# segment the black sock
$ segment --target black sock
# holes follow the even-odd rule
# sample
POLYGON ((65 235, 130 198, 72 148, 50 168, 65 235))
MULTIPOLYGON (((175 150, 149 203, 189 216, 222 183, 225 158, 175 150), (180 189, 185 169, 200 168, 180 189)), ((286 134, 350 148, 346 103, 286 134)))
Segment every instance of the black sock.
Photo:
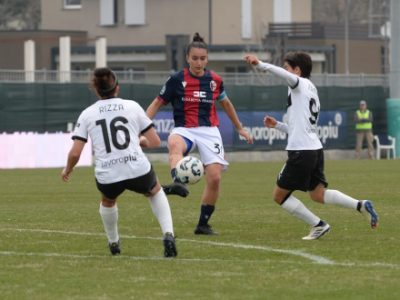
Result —
POLYGON ((172 168, 170 174, 171 172, 171 176, 174 182, 179 182, 181 181, 177 178, 176 173, 177 173, 176 168, 172 168))
POLYGON ((213 205, 202 205, 201 208, 201 212, 198 225, 201 226, 207 225, 209 220, 215 209, 215 206, 213 205))
POLYGON ((321 221, 316 225, 313 227, 317 227, 325 225, 325 222, 323 220, 319 220, 321 221))
POLYGON ((357 209, 360 213, 361 211, 362 204, 360 200, 357 205, 357 209))

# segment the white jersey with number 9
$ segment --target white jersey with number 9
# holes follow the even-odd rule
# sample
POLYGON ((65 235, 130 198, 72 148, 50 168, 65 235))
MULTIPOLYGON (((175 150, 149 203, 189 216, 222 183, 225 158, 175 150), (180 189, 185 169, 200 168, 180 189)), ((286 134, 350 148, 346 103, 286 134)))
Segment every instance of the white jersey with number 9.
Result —
POLYGON ((286 150, 314 150, 321 149, 322 145, 318 136, 317 127, 317 123, 320 111, 320 104, 317 90, 313 84, 309 79, 299 77, 297 86, 293 88, 289 88, 287 115, 288 119, 287 123, 288 125, 288 142, 286 150))

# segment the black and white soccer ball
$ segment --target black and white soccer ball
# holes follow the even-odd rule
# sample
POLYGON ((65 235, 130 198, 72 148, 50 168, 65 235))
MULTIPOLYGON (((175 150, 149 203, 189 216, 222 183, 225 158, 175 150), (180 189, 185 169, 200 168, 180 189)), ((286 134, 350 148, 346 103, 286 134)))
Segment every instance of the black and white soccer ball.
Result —
POLYGON ((200 181, 204 174, 204 168, 202 162, 197 158, 193 156, 186 156, 178 162, 176 166, 176 175, 180 182, 184 183, 185 184, 194 184, 200 181))

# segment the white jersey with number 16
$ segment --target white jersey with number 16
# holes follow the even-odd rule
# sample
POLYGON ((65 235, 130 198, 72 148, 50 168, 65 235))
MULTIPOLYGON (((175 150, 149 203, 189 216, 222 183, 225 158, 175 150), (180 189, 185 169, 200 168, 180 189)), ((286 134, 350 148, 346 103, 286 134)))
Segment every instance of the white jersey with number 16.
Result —
POLYGON ((150 171, 151 165, 141 148, 139 144, 139 135, 143 132, 150 128, 153 124, 139 104, 134 101, 117 98, 100 100, 84 110, 79 117, 72 138, 87 141, 89 136, 92 142, 95 159, 95 176, 98 182, 104 184, 112 183, 141 176, 150 171))

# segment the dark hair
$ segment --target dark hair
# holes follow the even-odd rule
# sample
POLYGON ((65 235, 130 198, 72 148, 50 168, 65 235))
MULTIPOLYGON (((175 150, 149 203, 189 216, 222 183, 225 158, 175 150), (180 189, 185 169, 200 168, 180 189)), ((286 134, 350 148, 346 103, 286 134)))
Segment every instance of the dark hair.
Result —
POLYGON ((94 88, 101 98, 105 99, 114 97, 116 88, 118 85, 118 80, 115 73, 109 68, 105 67, 101 68, 96 68, 94 71, 93 79, 92 80, 92 84, 94 88))
POLYGON ((290 52, 285 55, 284 60, 284 61, 288 63, 292 68, 299 67, 301 71, 301 77, 308 78, 310 78, 312 69, 312 61, 310 55, 306 53, 302 52, 290 52))
POLYGON ((204 38, 199 35, 200 34, 196 32, 193 37, 193 39, 191 43, 187 46, 186 50, 186 54, 189 55, 190 50, 193 48, 197 48, 204 49, 208 52, 208 45, 205 43, 204 38))

